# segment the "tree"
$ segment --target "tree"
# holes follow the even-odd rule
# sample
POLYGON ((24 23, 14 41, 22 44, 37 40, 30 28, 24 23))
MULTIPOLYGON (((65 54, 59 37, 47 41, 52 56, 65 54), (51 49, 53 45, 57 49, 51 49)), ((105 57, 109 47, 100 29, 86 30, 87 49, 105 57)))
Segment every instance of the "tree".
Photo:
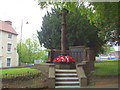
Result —
POLYGON ((17 44, 17 50, 19 57, 19 61, 22 62, 29 62, 28 55, 27 50, 28 52, 28 49, 25 43, 22 42, 21 45, 22 48, 20 48, 20 43, 17 44))
POLYGON ((117 2, 67 2, 63 1, 59 2, 55 2, 51 0, 48 1, 50 2, 43 2, 39 3, 40 6, 44 8, 45 7, 49 5, 53 5, 55 7, 65 8, 69 10, 71 12, 75 12, 75 8, 78 8, 82 15, 87 15, 87 19, 89 19, 90 23, 94 25, 98 28, 99 28, 98 33, 99 31, 99 37, 100 37, 104 40, 110 42, 118 42, 116 43, 112 43, 115 44, 120 44, 120 32, 119 27, 118 27, 120 22, 119 17, 119 3, 117 2), (113 36, 111 32, 114 30, 115 35, 113 36))
MULTIPOLYGON (((118 29, 119 22, 120 24, 119 19, 118 9, 119 3, 117 2, 93 2, 89 4, 89 7, 92 6, 94 7, 91 9, 91 11, 92 12, 88 12, 88 17, 91 22, 97 27, 100 29, 99 35, 107 41, 111 42, 120 41, 118 40, 119 38, 120 33, 118 29), (113 30, 115 35, 113 35, 112 31, 113 33, 113 30)), ((90 11, 90 8, 89 10, 90 11)))
MULTIPOLYGON (((86 16, 82 16, 80 12, 79 13, 77 7, 74 13, 75 14, 68 14, 67 19, 67 31, 66 33, 68 46, 66 47, 73 46, 84 45, 90 47, 94 49, 96 53, 101 50, 101 46, 105 43, 104 42, 101 38, 99 38, 97 34, 98 32, 98 28, 97 28, 89 23, 89 21, 88 21, 86 16)), ((60 24, 61 26, 61 19, 60 21, 61 17, 59 15, 60 9, 52 9, 52 13, 46 13, 48 14, 43 17, 42 31, 38 31, 38 37, 41 44, 43 43, 44 45, 44 47, 51 49, 60 49, 60 37, 61 39, 60 35, 61 31, 60 24)))
POLYGON ((47 60, 48 56, 47 58, 47 50, 45 49, 46 50, 42 50, 40 44, 39 46, 39 41, 37 40, 37 36, 33 35, 33 37, 32 38, 28 38, 24 41, 22 42, 21 47, 22 47, 20 50, 20 43, 17 44, 17 50, 20 57, 19 58, 20 62, 33 63, 35 62, 33 61, 39 59, 46 60, 47 60))
POLYGON ((61 25, 61 21, 59 17, 59 11, 61 10, 56 10, 56 11, 52 9, 52 14, 48 12, 47 11, 47 15, 44 16, 43 19, 41 30, 43 31, 38 31, 38 37, 41 45, 44 44, 44 48, 45 47, 49 49, 60 49, 60 37, 61 39, 60 35, 61 29, 60 23, 61 25), (53 38, 54 36, 54 40, 53 38), (57 44, 59 45, 56 45, 57 44))
POLYGON ((110 45, 105 44, 103 47, 104 51, 103 53, 108 53, 112 51, 115 51, 114 48, 110 45))

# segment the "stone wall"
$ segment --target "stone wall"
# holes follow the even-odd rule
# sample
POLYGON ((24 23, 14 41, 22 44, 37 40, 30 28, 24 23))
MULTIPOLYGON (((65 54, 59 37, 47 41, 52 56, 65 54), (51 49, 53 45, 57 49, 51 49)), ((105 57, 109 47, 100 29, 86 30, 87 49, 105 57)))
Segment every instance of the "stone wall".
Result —
POLYGON ((5 79, 2 80, 2 87, 5 88, 47 88, 47 84, 48 86, 47 81, 46 74, 45 73, 41 73, 37 75, 38 76, 31 75, 31 77, 26 76, 22 77, 15 78, 5 79))
POLYGON ((35 69, 37 69, 43 72, 49 72, 49 65, 52 65, 48 63, 39 63, 37 64, 36 64, 32 67, 35 69))
POLYGON ((21 76, 11 78, 9 79, 10 78, 4 79, 2 81, 2 87, 5 88, 48 88, 48 78, 49 68, 49 64, 43 63, 39 64, 35 64, 34 66, 31 67, 37 69, 41 71, 42 72, 36 75, 32 75, 26 76, 27 75, 20 77, 21 76))

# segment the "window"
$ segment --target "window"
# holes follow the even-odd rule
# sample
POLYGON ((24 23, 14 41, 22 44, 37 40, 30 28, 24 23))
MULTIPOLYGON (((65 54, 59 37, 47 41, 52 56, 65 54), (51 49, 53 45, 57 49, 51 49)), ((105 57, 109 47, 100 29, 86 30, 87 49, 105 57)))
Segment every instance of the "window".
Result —
POLYGON ((12 44, 10 43, 8 43, 8 49, 7 47, 8 52, 11 52, 12 44))
POLYGON ((8 35, 9 40, 10 39, 12 39, 12 34, 10 32, 8 35))
POLYGON ((7 58, 7 67, 10 67, 11 65, 11 58, 7 58))

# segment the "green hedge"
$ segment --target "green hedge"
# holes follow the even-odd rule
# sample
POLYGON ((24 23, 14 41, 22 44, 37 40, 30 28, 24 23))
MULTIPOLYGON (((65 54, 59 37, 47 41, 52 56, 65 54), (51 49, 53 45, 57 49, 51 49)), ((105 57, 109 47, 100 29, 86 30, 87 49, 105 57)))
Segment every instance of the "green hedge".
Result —
POLYGON ((95 61, 95 63, 99 63, 106 62, 116 62, 120 61, 120 59, 115 59, 111 60, 107 60, 99 61, 95 61))
POLYGON ((4 69, 0 70, 1 74, 0 75, 1 76, 4 78, 5 77, 9 77, 14 76, 12 77, 19 76, 30 74, 34 74, 42 72, 36 69, 30 68, 11 68, 9 69, 4 69))

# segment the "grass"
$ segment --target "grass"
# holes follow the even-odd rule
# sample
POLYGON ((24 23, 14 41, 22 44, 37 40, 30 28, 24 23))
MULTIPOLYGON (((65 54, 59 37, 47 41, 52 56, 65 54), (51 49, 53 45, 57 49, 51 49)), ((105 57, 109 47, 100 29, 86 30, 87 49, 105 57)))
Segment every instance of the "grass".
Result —
POLYGON ((39 73, 40 71, 36 69, 30 68, 12 68, 8 69, 4 69, 0 70, 1 73, 0 76, 4 77, 9 76, 7 77, 14 76, 19 76, 23 75, 32 74, 39 73))
POLYGON ((118 60, 119 59, 115 60, 110 60, 100 61, 96 61, 95 64, 95 70, 93 74, 93 75, 100 76, 115 76, 119 74, 120 76, 120 72, 118 72, 118 63, 120 60, 120 59, 118 60))

